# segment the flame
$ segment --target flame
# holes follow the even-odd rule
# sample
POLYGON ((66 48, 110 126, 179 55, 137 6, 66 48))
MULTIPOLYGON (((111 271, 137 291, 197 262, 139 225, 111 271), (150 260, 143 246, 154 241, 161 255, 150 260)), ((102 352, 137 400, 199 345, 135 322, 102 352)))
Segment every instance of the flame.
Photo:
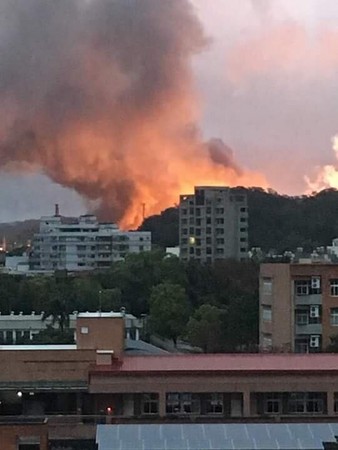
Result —
POLYGON ((40 0, 3 0, 1 12, 6 19, 2 27, 2 44, 0 48, 0 169, 41 171, 55 182, 75 190, 86 199, 101 220, 117 221, 122 228, 134 228, 142 222, 144 204, 146 215, 154 214, 177 202, 179 194, 192 192, 195 185, 223 185, 234 186, 267 185, 263 175, 239 170, 229 153, 217 144, 211 150, 198 133, 199 114, 191 66, 191 58, 206 47, 206 37, 190 0, 125 0, 85 2, 81 0, 61 2, 44 2, 40 0))
POLYGON ((337 159, 337 165, 326 165, 318 170, 315 181, 311 181, 306 175, 305 180, 309 188, 306 193, 309 194, 313 192, 317 192, 324 189, 331 188, 338 188, 338 134, 331 139, 332 147, 333 152, 334 150, 336 161, 337 159))

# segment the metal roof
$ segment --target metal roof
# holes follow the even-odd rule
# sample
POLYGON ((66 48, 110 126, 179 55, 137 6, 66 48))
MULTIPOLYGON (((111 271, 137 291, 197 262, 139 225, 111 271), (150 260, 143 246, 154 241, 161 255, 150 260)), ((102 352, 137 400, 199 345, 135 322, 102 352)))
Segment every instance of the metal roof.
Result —
POLYGON ((279 449, 290 450, 323 450, 323 442, 336 442, 336 435, 338 435, 338 423, 256 424, 239 424, 186 424, 98 425, 96 440, 99 450, 214 450, 275 450, 279 449))
POLYGON ((302 355, 296 354, 212 354, 184 355, 171 354, 169 355, 143 356, 124 357, 119 366, 104 366, 95 368, 95 372, 110 372, 113 374, 117 372, 130 372, 134 373, 149 372, 166 372, 167 374, 171 372, 239 372, 295 372, 300 371, 315 372, 338 371, 338 354, 306 354, 302 355))

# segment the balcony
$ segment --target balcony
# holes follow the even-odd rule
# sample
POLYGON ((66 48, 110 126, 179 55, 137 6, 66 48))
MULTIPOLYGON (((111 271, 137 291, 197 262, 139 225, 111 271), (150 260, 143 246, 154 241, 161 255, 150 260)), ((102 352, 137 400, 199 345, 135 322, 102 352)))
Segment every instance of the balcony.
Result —
POLYGON ((296 325, 295 328, 295 335, 321 335, 322 333, 322 324, 318 323, 320 324, 314 324, 296 325))
POLYGON ((322 303, 322 294, 311 294, 307 295, 303 295, 299 296, 300 295, 295 295, 294 298, 295 305, 321 305, 322 303))

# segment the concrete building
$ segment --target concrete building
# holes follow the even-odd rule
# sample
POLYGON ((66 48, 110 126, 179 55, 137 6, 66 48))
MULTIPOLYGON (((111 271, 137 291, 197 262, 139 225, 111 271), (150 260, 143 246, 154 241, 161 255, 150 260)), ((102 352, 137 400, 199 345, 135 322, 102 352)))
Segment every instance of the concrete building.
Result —
MULTIPOLYGON (((336 422, 338 418, 338 355, 332 354, 211 354, 147 356, 125 356, 125 323, 122 316, 113 315, 102 317, 96 315, 77 317, 77 345, 37 346, 0 346, 0 420, 9 418, 14 422, 48 419, 47 428, 51 448, 58 448, 55 443, 67 440, 95 440, 96 424, 163 423, 180 424, 184 423, 275 422, 336 422)), ((128 448, 117 446, 108 446, 105 448, 128 448)), ((70 444, 64 448, 73 448, 70 444)))
POLYGON ((58 207, 54 216, 42 217, 40 221, 40 231, 34 236, 30 258, 30 270, 39 272, 43 271, 48 272, 57 270, 84 271, 109 268, 113 262, 123 259, 128 253, 138 253, 151 250, 151 232, 127 231, 122 231, 114 224, 99 223, 94 215, 84 215, 71 222, 58 214, 58 207))
MULTIPOLYGON (((10 314, 0 314, 0 343, 9 344, 18 344, 29 341, 33 341, 34 336, 44 330, 49 326, 58 327, 58 325, 53 323, 51 316, 43 320, 44 313, 33 313, 29 315, 21 314, 15 314, 13 312, 10 314)), ((101 318, 112 317, 123 317, 125 323, 124 327, 125 331, 125 339, 130 340, 133 342, 140 340, 140 333, 143 326, 143 319, 139 319, 131 314, 118 312, 99 312, 95 313, 87 312, 79 313, 75 312, 69 315, 69 328, 74 331, 74 337, 76 333, 76 326, 78 318, 81 318, 97 316, 101 318)))
POLYGON ((330 343, 330 337, 338 335, 338 265, 331 263, 308 263, 304 264, 298 263, 285 264, 281 263, 261 264, 260 271, 260 347, 262 351, 281 351, 303 353, 315 353, 324 351, 330 343))
POLYGON ((225 187, 196 187, 193 195, 181 195, 179 207, 179 234, 180 256, 183 260, 195 259, 202 262, 212 263, 219 259, 232 258, 239 260, 247 259, 248 253, 248 210, 246 193, 240 188, 233 189, 225 187))

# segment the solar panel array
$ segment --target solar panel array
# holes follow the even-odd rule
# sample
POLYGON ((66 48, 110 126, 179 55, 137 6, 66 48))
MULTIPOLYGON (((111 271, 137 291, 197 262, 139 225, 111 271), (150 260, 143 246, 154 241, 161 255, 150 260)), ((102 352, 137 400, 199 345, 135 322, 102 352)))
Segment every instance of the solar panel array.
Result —
POLYGON ((99 425, 97 429, 97 441, 99 450, 280 450, 324 450, 323 442, 335 442, 338 435, 338 423, 294 423, 290 424, 169 424, 99 425))

